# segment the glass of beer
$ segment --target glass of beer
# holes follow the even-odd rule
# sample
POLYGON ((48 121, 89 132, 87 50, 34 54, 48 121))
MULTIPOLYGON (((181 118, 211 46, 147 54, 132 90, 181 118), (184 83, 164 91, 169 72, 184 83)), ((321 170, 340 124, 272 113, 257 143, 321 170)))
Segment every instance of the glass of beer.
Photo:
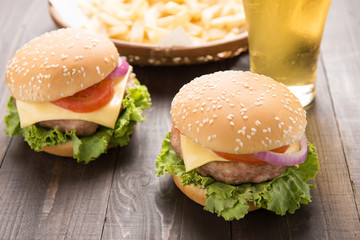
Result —
POLYGON ((315 87, 317 63, 322 35, 327 15, 331 0, 243 0, 244 7, 246 18, 248 34, 250 58, 250 71, 269 76, 278 81, 286 85, 299 99, 303 106, 309 105, 315 97, 315 87))

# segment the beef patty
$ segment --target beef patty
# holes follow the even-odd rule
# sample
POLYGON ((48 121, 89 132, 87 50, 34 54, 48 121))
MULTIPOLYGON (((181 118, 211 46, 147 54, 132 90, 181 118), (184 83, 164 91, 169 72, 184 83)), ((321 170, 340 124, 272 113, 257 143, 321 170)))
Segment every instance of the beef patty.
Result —
MULTIPOLYGON (((229 184, 235 185, 248 182, 257 183, 269 180, 277 177, 281 175, 285 170, 287 166, 281 166, 275 165, 268 163, 254 164, 250 164, 239 162, 235 162, 231 161, 227 162, 219 161, 214 161, 206 164, 196 169, 198 173, 205 177, 210 176, 219 181, 229 184)), ((180 133, 172 126, 171 135, 171 144, 175 152, 182 158, 181 148, 180 133)))

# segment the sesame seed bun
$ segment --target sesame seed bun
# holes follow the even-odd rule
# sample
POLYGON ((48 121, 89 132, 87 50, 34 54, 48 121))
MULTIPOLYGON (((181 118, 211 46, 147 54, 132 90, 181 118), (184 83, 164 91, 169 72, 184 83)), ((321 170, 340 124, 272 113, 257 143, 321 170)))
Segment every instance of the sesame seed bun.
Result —
POLYGON ((42 35, 32 40, 19 49, 14 56, 9 62, 6 71, 6 81, 12 95, 17 99, 29 102, 36 102, 53 101, 65 97, 70 96, 99 82, 114 70, 118 63, 118 53, 116 47, 109 39, 102 35, 96 34, 86 30, 80 29, 67 28, 53 31, 42 35))
POLYGON ((171 107, 171 117, 176 128, 184 135, 203 146, 215 151, 237 154, 246 154, 270 150, 299 141, 305 132, 306 122, 306 114, 299 101, 285 86, 268 77, 249 72, 235 71, 224 71, 201 76, 183 86, 173 100, 171 107))
MULTIPOLYGON (((181 185, 181 181, 182 181, 180 177, 175 175, 172 175, 174 181, 177 187, 188 197, 192 200, 201 205, 204 206, 206 205, 206 200, 207 202, 206 195, 207 191, 204 189, 200 189, 202 188, 192 185, 187 185, 185 186, 181 185)), ((259 209, 259 207, 255 207, 252 202, 248 202, 249 207, 248 212, 253 211, 259 209)))

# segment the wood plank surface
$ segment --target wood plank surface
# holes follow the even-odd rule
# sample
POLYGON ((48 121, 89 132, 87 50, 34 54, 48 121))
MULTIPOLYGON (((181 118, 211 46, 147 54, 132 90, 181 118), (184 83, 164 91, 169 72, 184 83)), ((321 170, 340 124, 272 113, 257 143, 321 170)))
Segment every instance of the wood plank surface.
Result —
MULTIPOLYGON (((170 176, 155 177, 155 159, 160 152, 162 139, 171 128, 170 109, 171 100, 183 84, 198 76, 216 71, 230 69, 249 70, 249 58, 247 54, 220 62, 189 66, 169 67, 134 67, 134 71, 141 82, 147 85, 152 97, 153 106, 145 112, 147 120, 137 126, 129 145, 123 148, 113 149, 89 165, 79 164, 74 160, 33 152, 19 135, 11 139, 3 133, 4 121, 0 125, 0 239, 190 239, 360 239, 359 189, 360 185, 360 149, 357 145, 360 139, 360 40, 359 16, 360 0, 333 0, 324 34, 318 70, 317 95, 315 103, 308 111, 308 124, 306 132, 309 139, 317 148, 321 166, 318 175, 313 181, 317 186, 312 192, 312 203, 303 206, 293 214, 279 216, 264 210, 253 211, 240 221, 227 222, 213 214, 203 210, 201 206, 191 201, 177 189, 170 176)), ((4 77, 7 62, 19 47, 36 36, 56 28, 49 15, 47 0, 14 0, 0 2, 0 118, 4 117, 9 94, 4 77)))
POLYGON ((345 4, 341 1, 333 1, 329 14, 322 47, 323 51, 323 59, 329 83, 329 87, 336 116, 346 160, 347 161, 354 192, 357 205, 357 210, 360 218, 359 210, 360 206, 360 153, 359 149, 360 135, 360 40, 359 13, 360 5, 360 1, 356 0, 350 0, 345 4))
POLYGON ((5 239, 100 239, 111 185, 117 150, 113 149, 96 161, 87 165, 77 164, 75 160, 52 156, 46 153, 34 153, 26 144, 20 136, 14 137, 6 156, 9 161, 5 160, 0 172, 0 207, 0 223, 0 235, 5 239))

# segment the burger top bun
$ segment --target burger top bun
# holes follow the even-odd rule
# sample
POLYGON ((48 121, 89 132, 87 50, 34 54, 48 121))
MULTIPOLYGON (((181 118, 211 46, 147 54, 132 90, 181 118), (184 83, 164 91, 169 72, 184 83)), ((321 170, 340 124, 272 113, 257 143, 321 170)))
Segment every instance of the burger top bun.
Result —
POLYGON ((118 63, 118 52, 112 41, 102 35, 96 34, 86 30, 80 29, 67 28, 53 31, 42 35, 30 41, 17 51, 14 56, 9 62, 6 71, 6 81, 12 95, 17 99, 30 102, 36 102, 53 101, 65 97, 73 95, 78 92, 101 81, 114 70, 118 63))
POLYGON ((270 150, 299 141, 304 133, 306 125, 306 114, 299 101, 285 86, 268 77, 248 72, 236 71, 225 71, 201 76, 195 79, 182 87, 173 100, 171 108, 171 117, 176 128, 184 135, 205 147, 215 151, 237 154, 246 154, 270 150))

